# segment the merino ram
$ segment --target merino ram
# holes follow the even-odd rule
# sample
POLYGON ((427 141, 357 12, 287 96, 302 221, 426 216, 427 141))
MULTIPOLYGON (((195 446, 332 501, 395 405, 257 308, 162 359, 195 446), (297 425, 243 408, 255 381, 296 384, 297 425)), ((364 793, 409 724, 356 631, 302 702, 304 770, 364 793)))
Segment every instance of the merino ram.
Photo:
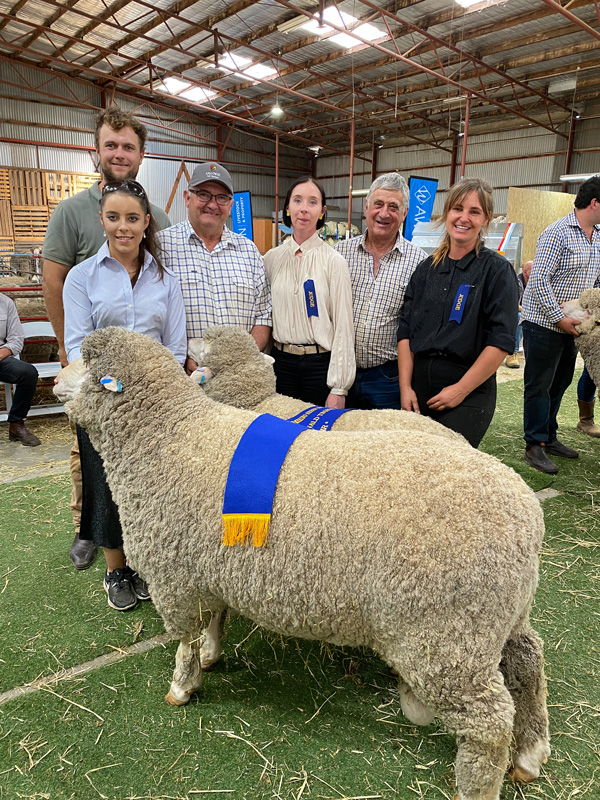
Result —
POLYGON ((124 329, 110 328, 94 331, 83 343, 82 354, 90 369, 75 399, 68 403, 68 414, 85 429, 103 459, 109 484, 120 511, 127 560, 147 579, 154 602, 168 632, 180 638, 168 702, 183 705, 200 686, 199 633, 227 605, 273 632, 343 645, 370 647, 405 680, 418 708, 429 708, 457 735, 457 800, 498 800, 505 770, 512 763, 513 776, 524 781, 536 778, 549 753, 542 642, 530 625, 529 616, 538 577, 538 552, 545 528, 538 500, 517 474, 492 457, 467 447, 440 447, 440 437, 418 432, 304 432, 294 441, 283 464, 276 489, 268 538, 264 547, 224 546, 221 515, 228 467, 239 440, 256 415, 211 401, 186 377, 172 354, 150 338, 124 329), (122 384, 122 392, 109 392, 99 383, 108 373, 122 384))
MULTIPOLYGON (((239 327, 222 325, 208 327, 203 339, 193 339, 188 342, 188 353, 201 367, 191 378, 197 382, 202 381, 202 387, 211 399, 233 406, 286 419, 298 414, 311 405, 305 401, 275 393, 275 377, 270 359, 260 352, 252 336, 239 327)), ((438 435, 468 445, 463 437, 428 417, 410 412, 395 410, 363 410, 353 409, 345 412, 335 423, 335 431, 380 430, 414 430, 438 435)))

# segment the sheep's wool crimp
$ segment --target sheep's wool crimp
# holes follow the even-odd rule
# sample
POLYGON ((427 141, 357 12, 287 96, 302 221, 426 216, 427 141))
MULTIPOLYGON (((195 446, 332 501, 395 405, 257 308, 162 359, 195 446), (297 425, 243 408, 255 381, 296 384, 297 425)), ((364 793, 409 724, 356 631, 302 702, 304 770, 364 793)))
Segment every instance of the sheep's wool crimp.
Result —
POLYGON ((299 426, 268 414, 264 414, 257 417, 244 432, 233 455, 228 472, 222 513, 224 529, 223 544, 229 546, 252 543, 256 548, 266 543, 276 487, 281 467, 292 443, 305 429, 299 426))

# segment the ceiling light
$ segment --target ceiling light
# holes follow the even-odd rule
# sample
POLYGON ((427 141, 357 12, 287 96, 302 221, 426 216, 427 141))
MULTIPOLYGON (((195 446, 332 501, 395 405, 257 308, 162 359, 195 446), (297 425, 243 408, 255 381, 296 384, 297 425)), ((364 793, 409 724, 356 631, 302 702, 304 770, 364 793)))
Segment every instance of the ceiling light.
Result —
POLYGON ((200 103, 207 101, 218 93, 212 90, 206 90, 201 87, 195 86, 180 93, 180 97, 183 97, 192 101, 200 103))
POLYGON ((163 83, 167 91, 172 94, 176 94, 181 91, 185 89, 189 89, 192 85, 188 82, 175 77, 168 77, 163 79, 163 83))
POLYGON ((577 85, 577 80, 574 78, 571 78, 553 82, 548 85, 548 94, 555 94, 568 92, 571 93, 576 89, 577 85))
POLYGON ((316 145, 310 145, 309 147, 308 145, 308 150, 312 152, 317 156, 322 148, 322 146, 316 145))
POLYGON ((280 117, 284 114, 284 110, 279 104, 277 100, 274 105, 271 109, 270 114, 274 117, 280 117))

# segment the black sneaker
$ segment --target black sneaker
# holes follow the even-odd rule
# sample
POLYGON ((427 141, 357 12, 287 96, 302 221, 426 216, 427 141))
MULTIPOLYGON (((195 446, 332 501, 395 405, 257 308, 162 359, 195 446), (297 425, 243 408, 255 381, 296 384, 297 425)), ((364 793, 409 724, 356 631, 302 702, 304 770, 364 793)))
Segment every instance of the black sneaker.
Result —
POLYGON ((116 569, 111 572, 106 573, 104 579, 104 588, 108 595, 108 602, 109 606, 116 610, 123 611, 129 610, 134 608, 138 605, 138 600, 133 590, 131 582, 125 573, 125 569, 116 569))
POLYGON ((141 578, 137 572, 127 565, 125 565, 123 572, 130 583, 133 591, 137 599, 141 601, 151 600, 150 595, 146 581, 141 578))

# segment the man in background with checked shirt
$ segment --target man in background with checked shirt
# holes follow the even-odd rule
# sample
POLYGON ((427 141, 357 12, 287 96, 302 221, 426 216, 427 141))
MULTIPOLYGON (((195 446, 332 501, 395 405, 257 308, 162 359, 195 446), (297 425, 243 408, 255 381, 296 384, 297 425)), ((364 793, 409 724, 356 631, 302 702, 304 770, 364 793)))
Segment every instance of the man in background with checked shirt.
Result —
POLYGON ((365 211, 367 231, 362 235, 338 243, 335 248, 347 259, 352 284, 357 375, 346 401, 346 408, 379 409, 401 409, 397 357, 397 325, 405 291, 411 276, 418 263, 426 258, 426 253, 403 238, 400 229, 408 211, 409 189, 404 179, 398 173, 387 173, 375 179, 366 198, 365 211))
POLYGON ((558 473, 558 467, 548 456, 577 458, 579 452, 557 441, 557 416, 564 393, 572 381, 577 353, 574 337, 579 335, 576 326, 579 321, 564 315, 559 304, 577 298, 585 288, 600 287, 600 177, 594 176, 582 184, 576 196, 574 211, 551 225, 539 236, 530 278, 523 296, 522 307, 522 322, 525 354, 524 389, 524 437, 526 444, 525 459, 538 471, 550 474, 558 473))
MULTIPOLYGON (((245 329, 253 336, 260 350, 264 349, 268 343, 271 329, 271 300, 261 255, 252 241, 229 230, 225 225, 233 205, 233 185, 229 172, 215 161, 197 165, 192 174, 188 189, 183 192, 189 219, 162 231, 156 236, 162 249, 162 262, 179 277, 182 288, 186 313, 188 339, 203 337, 206 327, 219 324, 236 325, 245 329)), ((185 368, 190 374, 197 366, 196 361, 188 357, 185 368)))

